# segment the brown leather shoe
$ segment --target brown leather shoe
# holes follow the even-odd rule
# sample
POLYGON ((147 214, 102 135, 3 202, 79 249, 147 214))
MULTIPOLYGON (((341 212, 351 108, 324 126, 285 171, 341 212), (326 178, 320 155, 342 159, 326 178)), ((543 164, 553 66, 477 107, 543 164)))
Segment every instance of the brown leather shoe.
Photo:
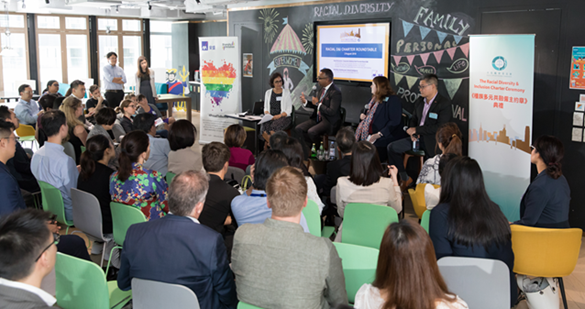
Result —
POLYGON ((406 192, 409 187, 413 182, 413 179, 409 177, 407 181, 401 181, 400 188, 402 192, 406 192))

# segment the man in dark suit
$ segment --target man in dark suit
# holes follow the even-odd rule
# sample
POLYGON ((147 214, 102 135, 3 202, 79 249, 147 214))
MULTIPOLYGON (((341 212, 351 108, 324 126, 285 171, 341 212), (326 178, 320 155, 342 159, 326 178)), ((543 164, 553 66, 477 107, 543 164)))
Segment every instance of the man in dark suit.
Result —
POLYGON ((199 171, 187 171, 176 176, 169 189, 169 206, 171 213, 161 219, 133 225, 128 229, 121 258, 121 266, 118 275, 118 285, 121 290, 131 289, 131 281, 133 277, 182 285, 191 289, 197 296, 201 308, 236 308, 237 300, 233 274, 228 263, 225 245, 221 234, 206 226, 199 223, 198 219, 204 207, 205 197, 209 187, 207 175, 199 171))
POLYGON ((318 143, 322 134, 328 134, 333 129, 338 128, 341 124, 341 105, 342 97, 340 89, 333 83, 333 73, 330 69, 324 68, 319 72, 318 79, 319 88, 317 90, 316 97, 311 97, 309 102, 303 92, 300 96, 303 106, 315 109, 310 119, 296 126, 295 131, 298 138, 300 138, 304 147, 305 155, 307 158, 311 143, 318 143))
POLYGON ((47 223, 48 214, 42 211, 33 209, 28 209, 12 213, 5 216, 0 220, 0 266, 0 308, 15 309, 33 309, 52 308, 56 301, 54 297, 40 288, 43 278, 51 272, 55 264, 57 249, 55 245, 59 242, 59 235, 51 233, 47 223))
POLYGON ((424 75, 419 83, 420 97, 415 103, 413 117, 410 119, 409 128, 405 130, 409 137, 390 143, 387 148, 389 165, 395 165, 398 169, 401 178, 407 187, 412 181, 406 173, 403 161, 402 154, 407 151, 412 149, 413 142, 418 138, 420 150, 424 150, 426 158, 435 156, 435 149, 436 141, 435 134, 440 126, 450 121, 452 117, 452 110, 450 101, 438 93, 438 79, 436 75, 432 74, 424 75))

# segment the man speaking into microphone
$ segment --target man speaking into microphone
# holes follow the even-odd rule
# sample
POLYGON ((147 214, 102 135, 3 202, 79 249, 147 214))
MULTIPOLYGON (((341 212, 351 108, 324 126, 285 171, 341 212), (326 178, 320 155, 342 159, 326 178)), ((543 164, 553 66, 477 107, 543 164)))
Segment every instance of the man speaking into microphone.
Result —
POLYGON ((297 137, 301 139, 303 146, 306 158, 308 157, 308 153, 312 143, 319 143, 321 135, 332 133, 333 129, 341 127, 341 108, 342 95, 340 90, 337 86, 333 84, 333 72, 328 68, 321 69, 317 78, 319 87, 316 92, 316 96, 306 98, 304 93, 301 94, 300 98, 303 103, 303 106, 314 109, 310 119, 296 126, 295 131, 297 137))

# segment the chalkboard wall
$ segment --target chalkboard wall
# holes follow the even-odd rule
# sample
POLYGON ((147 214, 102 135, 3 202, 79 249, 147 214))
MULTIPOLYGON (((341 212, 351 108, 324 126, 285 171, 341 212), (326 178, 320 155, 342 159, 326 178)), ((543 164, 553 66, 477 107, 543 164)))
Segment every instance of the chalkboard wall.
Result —
MULTIPOLYGON (((357 20, 391 21, 392 25, 391 36, 391 57, 388 75, 393 88, 401 98, 405 109, 412 110, 412 104, 419 96, 417 79, 425 72, 436 72, 439 78, 439 92, 453 101, 453 117, 467 140, 468 133, 468 44, 470 34, 503 34, 536 33, 535 90, 534 97, 533 136, 551 134, 560 138, 565 145, 564 173, 570 183, 572 194, 570 221, 572 226, 585 227, 585 190, 581 189, 582 177, 585 173, 585 148, 583 143, 571 142, 572 114, 580 92, 568 89, 571 46, 585 46, 582 33, 582 18, 585 14, 585 1, 573 0, 489 0, 467 1, 445 0, 419 0, 373 1, 369 0, 297 6, 293 5, 249 10, 230 10, 228 20, 228 33, 242 38, 242 53, 254 53, 253 78, 243 78, 243 109, 249 109, 255 100, 260 100, 268 87, 269 74, 273 70, 286 74, 288 86, 292 90, 296 106, 300 103, 298 96, 302 92, 307 92, 313 86, 313 23, 325 21, 339 22, 357 20), (300 41, 304 50, 293 53, 279 49, 275 44, 280 35, 300 41), (291 65, 274 60, 290 54, 298 57, 306 66, 291 65)), ((341 85, 343 96, 342 106, 347 110, 347 122, 358 122, 359 111, 370 98, 370 87, 347 85, 341 85)), ((493 158, 500 161, 506 158, 493 158)), ((535 168, 532 177, 536 174, 535 168)))

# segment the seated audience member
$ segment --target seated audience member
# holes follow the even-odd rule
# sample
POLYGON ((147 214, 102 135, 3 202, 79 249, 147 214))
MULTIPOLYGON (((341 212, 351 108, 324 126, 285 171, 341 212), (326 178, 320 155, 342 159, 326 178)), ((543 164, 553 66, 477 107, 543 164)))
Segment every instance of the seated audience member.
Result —
POLYGON ((33 156, 31 162, 31 171, 37 180, 46 182, 60 190, 63 198, 66 220, 73 220, 72 213, 72 204, 70 194, 70 189, 76 186, 79 174, 74 160, 65 153, 62 144, 63 140, 67 138, 69 131, 65 114, 61 111, 57 110, 52 110, 43 114, 41 122, 45 133, 48 137, 47 141, 44 144, 33 156))
POLYGON ((159 109, 153 104, 149 104, 146 97, 141 94, 136 97, 138 107, 137 114, 148 113, 156 117, 154 119, 161 118, 164 123, 160 124, 157 128, 157 132, 165 132, 162 134, 157 134, 166 138, 168 136, 164 136, 164 134, 168 134, 170 127, 175 121, 174 117, 164 118, 159 109))
POLYGON ((371 90, 372 97, 359 117, 361 121, 356 131, 355 136, 358 141, 365 140, 371 142, 377 149, 381 162, 387 161, 387 152, 386 148, 389 143, 407 136, 403 129, 404 125, 402 118, 402 103, 391 87, 390 82, 385 76, 377 76, 372 79, 371 90))
MULTIPOLYGON (((225 144, 218 142, 212 142, 203 146, 202 153, 204 167, 209 176, 209 189, 205 201, 205 206, 199 218, 200 223, 209 227, 220 233, 224 238, 229 258, 231 254, 233 235, 237 227, 237 223, 232 219, 231 208, 231 203, 234 198, 240 194, 238 190, 224 182, 224 177, 227 172, 230 153, 229 149, 225 144)), ((183 120, 181 120, 173 125, 172 131, 177 124, 183 120)))
POLYGON ((355 298, 355 308, 366 309, 399 308, 459 309, 467 309, 468 307, 465 301, 449 291, 445 282, 441 275, 435 258, 432 242, 425 230, 418 224, 413 224, 406 220, 402 220, 397 223, 392 223, 385 231, 380 247, 375 279, 372 284, 366 283, 358 291, 355 298), (424 293, 413 293, 413 291, 424 291, 424 293))
POLYGON ((86 89, 85 84, 83 81, 79 80, 74 80, 74 81, 70 83, 70 87, 67 91, 65 95, 65 97, 73 96, 79 100, 85 99, 84 98, 86 94, 86 89))
POLYGON ((296 126, 295 131, 296 137, 300 138, 305 152, 305 158, 308 158, 309 152, 311 148, 311 143, 320 143, 322 135, 327 134, 333 129, 342 125, 341 108, 342 95, 341 91, 334 82, 334 77, 333 73, 330 69, 324 68, 319 71, 317 79, 319 86, 314 96, 307 98, 303 92, 300 97, 301 101, 305 107, 313 108, 313 112, 310 119, 296 126))
POLYGON ((201 154, 193 149, 197 133, 195 126, 189 120, 179 120, 173 124, 169 132, 169 138, 168 138, 171 151, 168 155, 168 171, 177 174, 189 170, 198 171, 202 169, 201 154))
POLYGON ((155 121, 156 117, 147 113, 143 113, 136 116, 134 120, 134 129, 146 132, 150 143, 150 154, 144 164, 144 168, 156 171, 162 176, 166 175, 168 168, 168 157, 171 150, 168 139, 165 138, 155 137, 156 133, 155 121))
POLYGON ((50 80, 47 84, 47 88, 43 90, 41 94, 41 98, 39 100, 43 97, 48 94, 52 95, 56 97, 60 97, 62 96, 60 92, 59 94, 59 82, 55 80, 50 80))
POLYGON ((110 107, 108 103, 104 98, 101 93, 100 89, 98 85, 93 85, 89 87, 90 98, 86 101, 85 106, 88 115, 93 115, 97 113, 101 108, 106 107, 110 107))
MULTIPOLYGON (((12 175, 16 180, 20 188, 32 193, 40 190, 38 183, 31 170, 30 166, 31 158, 22 147, 20 143, 16 142, 16 149, 13 157, 6 162, 5 161, 6 166, 12 175)), ((10 111, 6 106, 0 106, 0 119, 10 123, 14 126, 14 130, 18 129, 19 125, 19 121, 14 112, 10 111)))
MULTIPOLYGON (((17 181, 7 166, 7 162, 14 157, 17 147, 17 138, 14 134, 14 125, 10 122, 0 120, 0 194, 4 200, 0 205, 0 217, 13 212, 19 209, 25 209, 26 206, 21 194, 19 186, 17 181)), ((5 106, 1 106, 0 110, 7 107, 5 106)))
POLYGON ((38 104, 41 106, 42 110, 39 114, 39 117, 37 118, 35 134, 35 138, 38 142, 41 148, 47 138, 42 129, 41 119, 42 113, 49 111, 54 109, 55 103, 58 98, 60 98, 55 95, 51 94, 47 94, 42 96, 39 100, 38 104))
POLYGON ((81 146, 85 146, 86 141, 88 134, 83 123, 78 118, 83 115, 83 108, 80 100, 73 96, 69 96, 64 100, 62 105, 60 106, 60 110, 64 113, 67 119, 68 130, 68 141, 72 144, 75 151, 76 159, 76 164, 78 164, 81 156, 81 146))
POLYGON ((162 219, 133 225, 128 229, 121 258, 121 266, 118 276, 118 287, 123 290, 130 290, 133 277, 149 280, 161 281, 186 286, 196 294, 201 308, 236 308, 237 300, 233 275, 228 263, 225 246, 221 235, 212 229, 201 224, 198 220, 204 208, 205 199, 208 188, 208 179, 202 171, 187 171, 176 176, 172 181, 169 194, 169 207, 172 213, 162 219))
POLYGON ((54 101, 53 108, 51 109, 55 110, 59 110, 63 102, 66 98, 67 97, 61 96, 59 97, 57 97, 54 101))
POLYGON ((546 228, 569 228, 570 189, 566 179, 563 175, 561 161, 564 155, 564 148, 562 142, 554 136, 546 135, 538 138, 534 143, 532 147, 531 158, 531 163, 536 165, 538 174, 529 186, 521 199, 520 210, 520 220, 513 223, 515 224, 546 228))
POLYGON ((401 180, 405 182, 405 186, 413 182, 406 173, 403 161, 403 153, 412 149, 413 141, 420 138, 420 149, 424 151, 426 157, 431 157, 435 156, 435 148, 436 144, 435 135, 440 126, 451 121, 452 115, 451 103, 448 98, 441 96, 438 92, 438 77, 433 74, 429 74, 422 77, 419 83, 420 97, 414 104, 414 111, 406 132, 410 136, 390 143, 387 148, 388 158, 388 164, 394 165, 398 168, 401 180))
POLYGON ((115 171, 108 166, 108 162, 115 157, 115 152, 114 147, 108 138, 101 134, 88 138, 86 151, 82 155, 80 165, 81 168, 78 180, 77 189, 93 194, 99 200, 102 216, 102 226, 104 234, 112 234, 112 217, 110 207, 111 196, 109 191, 110 185, 110 177, 115 171))
POLYGON ((497 204, 491 201, 485 189, 482 172, 477 161, 468 157, 458 157, 451 160, 447 165, 441 179, 441 192, 439 204, 431 212, 429 226, 429 234, 433 242, 437 260, 445 256, 475 257, 501 260, 507 265, 510 271, 510 295, 511 307, 516 304, 517 296, 517 283, 513 272, 514 264, 514 255, 511 245, 511 232, 509 223, 497 204))
POLYGON ((134 130, 133 121, 133 116, 136 112, 136 104, 130 100, 123 100, 120 104, 120 106, 116 108, 116 113, 121 113, 124 115, 120 119, 120 123, 124 130, 126 134, 134 130))
POLYGON ((283 88, 283 78, 280 72, 275 72, 270 77, 270 83, 271 89, 267 90, 265 94, 264 105, 264 114, 270 114, 274 117, 269 121, 261 125, 261 136, 264 140, 268 140, 272 132, 283 130, 290 126, 292 119, 291 120, 292 108, 292 102, 290 90, 287 88, 283 88))
POLYGON ((462 153, 462 136, 461 132, 456 124, 452 122, 448 122, 439 128, 436 134, 436 146, 441 150, 441 154, 438 154, 431 158, 425 161, 422 167, 418 178, 415 184, 426 183, 440 185, 441 181, 439 173, 439 164, 442 157, 446 154, 451 153, 461 157, 462 153))
POLYGON ((331 193, 331 188, 337 185, 337 181, 339 177, 350 175, 350 171, 352 155, 352 149, 356 141, 353 131, 350 127, 343 127, 338 132, 335 139, 337 146, 337 150, 341 156, 341 159, 327 163, 326 175, 319 175, 315 176, 315 181, 317 188, 320 188, 321 195, 329 197, 331 193))
POLYGON ((348 300, 341 260, 334 246, 329 239, 314 236, 304 232, 299 224, 302 212, 307 203, 307 186, 303 174, 294 167, 283 167, 274 172, 266 184, 266 192, 268 196, 268 207, 272 209, 272 215, 261 224, 241 226, 235 233, 232 259, 232 268, 236 277, 237 294, 240 301, 264 308, 329 308, 341 304, 347 304, 348 300))
POLYGON ((255 159, 251 151, 247 149, 242 148, 245 142, 246 138, 246 134, 245 130, 242 126, 237 124, 233 124, 228 127, 225 131, 224 136, 224 142, 230 149, 231 154, 229 164, 231 166, 246 170, 247 166, 251 165, 255 163, 255 159))
POLYGON ((97 135, 102 135, 108 138, 108 139, 112 144, 114 141, 108 131, 112 130, 113 127, 116 120, 116 113, 113 108, 105 107, 99 110, 95 115, 95 121, 96 123, 92 129, 88 134, 87 139, 97 135))
POLYGON ((287 157, 289 165, 293 167, 297 168, 303 172, 307 185, 308 189, 307 194, 308 198, 316 202, 319 208, 319 213, 322 212, 325 205, 321 200, 317 192, 317 188, 312 178, 303 162, 303 157, 304 155, 301 143, 297 139, 293 137, 289 137, 282 145, 280 149, 285 155, 287 157))
POLYGON ((147 134, 141 131, 133 131, 125 136, 120 146, 122 150, 119 156, 119 169, 111 175, 109 189, 112 201, 132 206, 142 211, 148 221, 163 217, 169 212, 168 207, 168 187, 166 182, 162 175, 155 170, 148 169, 144 166, 144 162, 148 159, 151 152, 151 148, 147 134))
POLYGON ((272 149, 280 149, 283 142, 289 137, 287 133, 283 131, 277 131, 270 135, 270 137, 267 146, 272 149))
POLYGON ((349 203, 368 203, 380 205, 386 205, 395 209, 398 214, 402 211, 402 198, 400 189, 397 179, 397 170, 394 166, 390 166, 387 173, 390 178, 386 177, 384 170, 381 164, 375 147, 369 142, 365 141, 361 141, 356 143, 353 149, 350 168, 350 175, 341 177, 337 179, 336 201, 339 215, 343 218, 345 206, 349 203))
MULTIPOLYGON (((430 184, 426 184, 424 188, 425 205, 428 210, 432 209, 439 203, 441 190, 440 186, 437 188, 430 184)), ((459 156, 453 153, 447 153, 442 155, 440 159, 439 165, 438 167, 439 177, 441 177, 445 168, 449 161, 459 156)))
POLYGON ((132 93, 127 95, 124 98, 124 100, 129 100, 137 105, 138 104, 137 97, 135 94, 132 93))
MULTIPOLYGON (((267 205, 267 201, 265 189, 268 178, 278 169, 282 167, 288 166, 288 160, 282 151, 269 149, 264 151, 259 155, 258 160, 255 165, 255 169, 251 174, 253 185, 245 192, 232 200, 231 207, 234 218, 238 225, 241 226, 246 223, 257 224, 262 223, 272 215, 272 210, 267 205)), ((303 215, 300 223, 305 232, 309 233, 308 225, 303 215)))
POLYGON ((34 126, 36 125, 37 119, 39 116, 40 109, 39 105, 36 101, 32 99, 33 95, 33 90, 28 84, 24 84, 19 86, 18 90, 20 98, 17 104, 14 109, 15 113, 21 124, 24 124, 34 126))

